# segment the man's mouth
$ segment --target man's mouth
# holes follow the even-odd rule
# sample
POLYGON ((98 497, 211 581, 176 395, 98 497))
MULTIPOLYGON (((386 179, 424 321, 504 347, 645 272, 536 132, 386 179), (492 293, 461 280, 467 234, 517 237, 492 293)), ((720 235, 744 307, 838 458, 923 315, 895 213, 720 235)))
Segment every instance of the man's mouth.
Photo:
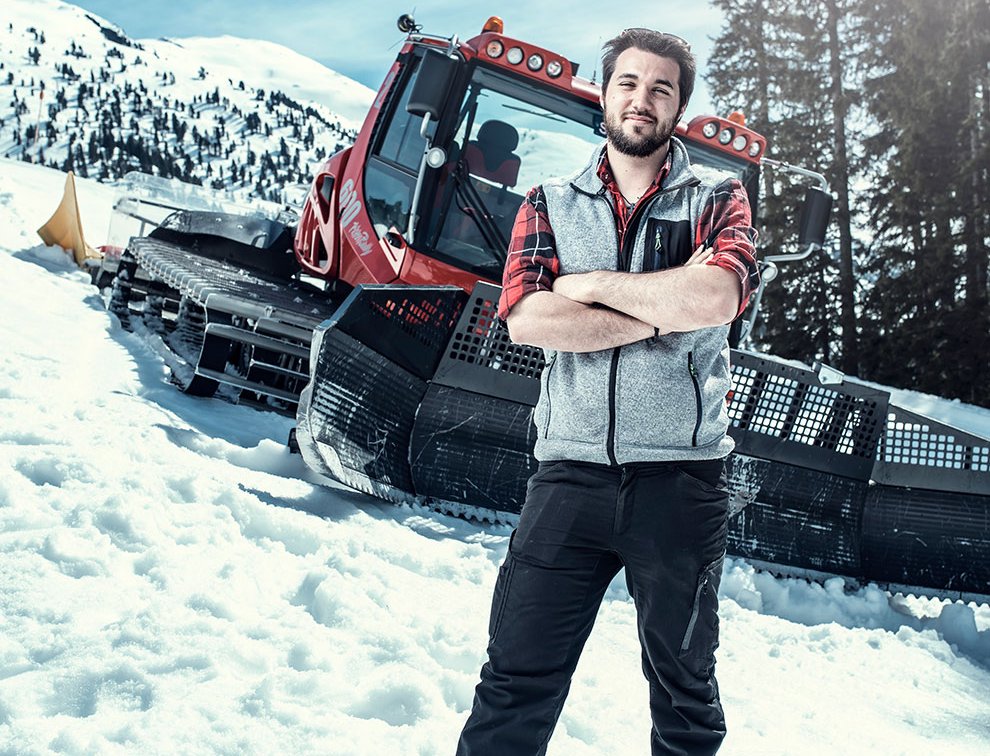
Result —
POLYGON ((624 120, 631 121, 637 123, 654 123, 655 119, 650 116, 644 114, 630 113, 624 114, 624 120))

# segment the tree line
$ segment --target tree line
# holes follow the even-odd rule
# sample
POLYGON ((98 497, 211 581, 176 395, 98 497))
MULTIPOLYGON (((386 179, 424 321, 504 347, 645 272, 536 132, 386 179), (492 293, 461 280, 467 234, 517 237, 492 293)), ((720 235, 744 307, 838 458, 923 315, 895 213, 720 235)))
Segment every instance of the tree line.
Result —
MULTIPOLYGON (((821 255, 782 267, 780 277, 766 289, 757 336, 759 349, 808 362, 819 359, 860 378, 990 406, 990 299, 988 293, 990 243, 990 0, 715 0, 725 17, 705 76, 718 111, 744 110, 750 127, 767 136, 773 158, 821 171, 828 179, 835 200, 829 241, 821 255)), ((795 251, 799 193, 784 173, 765 168, 763 201, 758 218, 764 255, 795 251)))
MULTIPOLYGON (((154 75, 164 88, 126 81, 116 87, 113 74, 104 67, 90 70, 88 84, 61 62, 54 64, 58 87, 46 105, 47 117, 38 128, 28 106, 28 97, 38 97, 34 78, 19 81, 20 95, 11 70, 0 80, 13 87, 9 123, 0 118, 0 138, 11 136, 4 156, 75 172, 81 177, 109 181, 135 170, 277 202, 285 202, 287 187, 306 187, 311 179, 309 162, 325 160, 326 154, 354 141, 356 132, 277 91, 254 90, 254 109, 245 110, 222 95, 219 87, 194 95, 189 103, 163 95, 173 78, 162 72, 154 75), (319 141, 314 126, 323 127, 319 141)), ((39 79, 37 89, 45 90, 44 80, 39 79)))

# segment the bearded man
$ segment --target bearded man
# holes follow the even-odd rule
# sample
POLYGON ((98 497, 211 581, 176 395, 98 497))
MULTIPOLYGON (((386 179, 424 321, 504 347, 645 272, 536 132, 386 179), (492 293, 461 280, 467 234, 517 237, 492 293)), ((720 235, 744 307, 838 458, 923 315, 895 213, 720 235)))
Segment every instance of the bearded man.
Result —
POLYGON ((497 579, 489 627, 488 656, 457 754, 544 754, 564 702, 578 660, 608 586, 621 568, 635 605, 643 669, 649 685, 652 754, 708 754, 717 751, 727 731, 714 672, 718 636, 717 595, 726 543, 728 498, 724 459, 732 449, 725 399, 730 387, 728 324, 740 314, 759 281, 748 197, 740 182, 690 165, 684 145, 673 135, 693 90, 696 63, 684 39, 646 29, 629 29, 604 45, 602 99, 606 142, 578 174, 531 189, 517 217, 504 273, 500 312, 514 342, 542 347, 547 358, 535 413, 537 471, 530 480, 525 503, 497 579))

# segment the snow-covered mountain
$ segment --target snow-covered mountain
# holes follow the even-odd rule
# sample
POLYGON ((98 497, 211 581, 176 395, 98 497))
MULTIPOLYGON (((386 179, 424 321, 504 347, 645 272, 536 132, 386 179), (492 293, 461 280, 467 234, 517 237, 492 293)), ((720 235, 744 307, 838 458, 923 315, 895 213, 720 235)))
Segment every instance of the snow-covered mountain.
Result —
POLYGON ((256 197, 279 202, 296 200, 310 183, 314 165, 352 140, 375 94, 370 89, 278 44, 230 37, 177 39, 133 40, 110 22, 60 0, 6 0, 0 19, 0 156, 75 171, 78 176, 112 180, 136 170, 231 191, 242 198, 256 197))
MULTIPOLYGON (((0 370, 0 754, 258 754, 427 755, 452 753, 484 657, 491 590, 509 538, 506 526, 480 525, 323 486, 284 445, 291 418, 183 394, 168 384, 164 360, 144 340, 119 328, 88 279, 61 250, 40 245, 35 231, 51 213, 65 177, 55 170, 0 158, 0 311, 4 318, 0 370)), ((720 590, 722 633, 717 665, 729 731, 723 754, 948 754, 966 756, 990 752, 990 607, 889 595, 873 586, 849 593, 838 578, 822 585, 772 578, 739 559, 727 559, 720 590)), ((549 749, 550 756, 635 756, 649 752, 648 690, 640 670, 634 606, 619 576, 607 594, 549 749)), ((78 190, 86 233, 95 238, 108 222, 114 188, 80 179, 78 190)), ((959 414, 980 411, 954 403, 959 414)))

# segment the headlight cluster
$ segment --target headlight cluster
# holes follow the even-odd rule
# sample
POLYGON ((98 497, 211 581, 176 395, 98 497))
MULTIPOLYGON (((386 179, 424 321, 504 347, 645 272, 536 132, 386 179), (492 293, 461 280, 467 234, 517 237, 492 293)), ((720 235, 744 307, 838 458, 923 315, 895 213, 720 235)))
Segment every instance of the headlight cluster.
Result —
POLYGON ((716 139, 721 145, 730 146, 738 152, 746 152, 749 156, 754 158, 758 156, 762 149, 762 144, 755 139, 751 141, 749 135, 745 133, 737 133, 733 127, 722 122, 712 120, 703 124, 701 131, 703 136, 709 139, 716 139))
POLYGON ((507 52, 501 40, 490 40, 485 47, 486 54, 493 59, 499 59, 504 53, 506 62, 512 65, 520 65, 525 59, 527 68, 534 73, 543 69, 550 78, 557 78, 563 73, 563 64, 557 60, 552 60, 544 65, 545 61, 542 55, 538 53, 533 53, 527 57, 522 47, 516 46, 510 47, 507 52))

